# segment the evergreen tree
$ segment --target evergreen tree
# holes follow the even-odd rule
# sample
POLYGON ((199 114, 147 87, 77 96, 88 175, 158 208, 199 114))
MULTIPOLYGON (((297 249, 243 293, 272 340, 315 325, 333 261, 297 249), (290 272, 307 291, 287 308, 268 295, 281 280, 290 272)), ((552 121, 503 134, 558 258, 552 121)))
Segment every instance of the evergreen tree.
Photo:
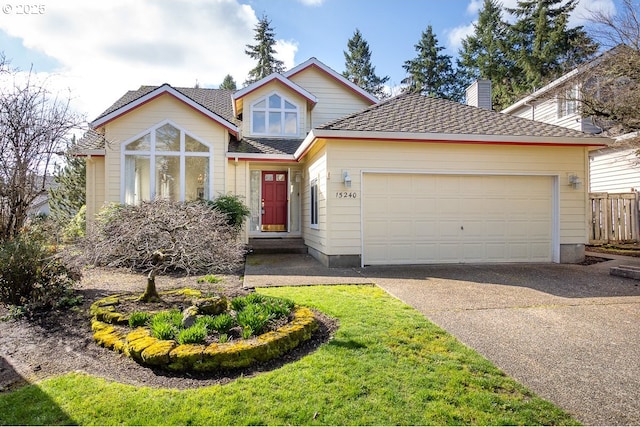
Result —
MULTIPOLYGON (((54 220, 58 223, 63 226, 67 225, 78 212, 86 202, 86 162, 85 158, 72 155, 68 153, 64 155, 66 163, 64 167, 57 167, 54 173, 54 181, 55 185, 49 190, 49 202, 51 214, 54 220)), ((72 140, 71 146, 75 146, 75 136, 72 140)))
POLYGON ((423 33, 419 42, 414 46, 418 57, 405 61, 403 67, 408 75, 401 83, 408 85, 403 90, 407 92, 421 93, 430 96, 458 101, 463 98, 463 89, 459 83, 460 81, 452 65, 451 56, 440 53, 445 48, 440 46, 430 24, 423 33))
POLYGON ((275 72, 280 73, 284 71, 284 62, 276 59, 274 55, 278 52, 273 48, 276 43, 274 30, 271 26, 271 23, 264 14, 254 29, 255 31, 254 39, 258 43, 254 45, 246 45, 245 53, 258 62, 255 68, 251 70, 245 84, 248 85, 257 81, 275 72))
POLYGON ((230 74, 227 74, 219 87, 219 89, 230 90, 236 90, 237 88, 236 82, 230 74))
POLYGON ((508 25, 501 17, 502 9, 501 4, 496 0, 484 0, 483 8, 479 11, 478 22, 474 24, 474 33, 462 40, 462 47, 459 52, 458 66, 463 74, 463 83, 467 85, 472 81, 478 79, 485 79, 492 81, 492 103, 495 110, 501 110, 515 101, 515 88, 520 82, 522 74, 514 62, 509 59, 508 32, 508 25))
POLYGON ((517 17, 517 21, 510 27, 511 58, 523 72, 526 84, 523 90, 530 91, 543 85, 569 71, 579 64, 591 58, 597 50, 598 46, 587 34, 582 26, 568 28, 568 21, 570 13, 575 9, 579 0, 519 0, 516 8, 507 10, 517 17))
POLYGON ((343 51, 345 59, 345 66, 346 70, 342 73, 343 76, 358 86, 381 99, 387 98, 388 96, 384 89, 384 84, 389 80, 389 76, 379 77, 375 74, 375 68, 371 63, 371 54, 368 43, 357 28, 352 38, 348 40, 347 44, 348 52, 343 51))

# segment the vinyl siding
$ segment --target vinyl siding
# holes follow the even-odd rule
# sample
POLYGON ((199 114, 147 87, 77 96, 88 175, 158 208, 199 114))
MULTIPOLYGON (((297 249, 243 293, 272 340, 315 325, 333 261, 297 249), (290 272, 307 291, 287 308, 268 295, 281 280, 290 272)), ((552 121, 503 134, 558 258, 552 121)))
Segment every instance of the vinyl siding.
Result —
MULTIPOLYGON (((568 183, 568 173, 575 173, 584 181, 586 176, 587 150, 582 147, 547 147, 428 143, 366 141, 332 140, 327 142, 326 173, 326 187, 322 191, 326 198, 326 224, 330 224, 327 230, 323 230, 326 234, 326 242, 318 241, 322 248, 316 248, 328 255, 359 254, 361 250, 361 179, 363 171, 382 171, 395 172, 399 171, 435 174, 439 173, 521 175, 545 175, 558 177, 559 184, 560 244, 583 244, 587 242, 587 196, 584 187, 573 189, 568 183), (342 170, 348 170, 352 179, 351 189, 345 188, 342 178, 342 170), (337 193, 344 192, 355 192, 356 197, 338 198, 337 193)), ((309 161, 310 166, 321 163, 319 153, 309 161)))
POLYGON ((599 133, 601 130, 593 124, 590 119, 581 117, 580 114, 576 113, 558 117, 558 102, 556 98, 534 101, 533 106, 529 105, 523 106, 511 113, 512 115, 567 128, 588 133, 599 133))
MULTIPOLYGON (((294 82, 307 90, 316 96, 318 101, 314 108, 310 111, 311 118, 310 122, 312 127, 316 127, 327 122, 361 110, 369 106, 370 103, 344 85, 340 83, 322 71, 314 67, 310 67, 289 78, 294 82)), ((307 127, 307 132, 311 129, 307 127)))
POLYGON ((228 133, 225 128, 192 109, 169 94, 164 94, 110 122, 105 125, 105 138, 112 143, 106 147, 105 170, 105 202, 121 203, 121 145, 135 136, 166 120, 170 121, 188 133, 214 146, 213 173, 213 186, 211 193, 212 197, 225 190, 225 155, 228 138, 228 133))
POLYGON ((590 152, 590 192, 600 192, 623 193, 633 191, 631 189, 640 190, 640 159, 636 153, 636 149, 604 149, 590 152))
POLYGON ((87 159, 86 166, 86 192, 87 196, 86 203, 86 218, 91 222, 95 216, 95 215, 105 203, 106 200, 105 195, 105 157, 91 157, 87 159))
MULTIPOLYGON (((330 254, 326 251, 327 245, 327 227, 328 229, 327 207, 328 199, 327 192, 330 185, 327 176, 327 155, 324 143, 318 143, 307 156, 306 161, 307 166, 304 175, 302 193, 302 228, 303 236, 306 245, 323 253, 330 254), (317 178, 318 188, 318 228, 312 228, 310 224, 311 212, 310 205, 311 201, 310 190, 311 181, 317 178)), ((335 225, 331 223, 331 228, 335 225)))

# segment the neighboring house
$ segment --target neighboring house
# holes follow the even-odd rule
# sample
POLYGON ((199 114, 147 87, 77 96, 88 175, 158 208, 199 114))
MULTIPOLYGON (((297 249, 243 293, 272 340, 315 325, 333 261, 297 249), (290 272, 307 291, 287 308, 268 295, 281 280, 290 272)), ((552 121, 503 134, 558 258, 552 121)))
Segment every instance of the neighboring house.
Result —
MULTIPOLYGON (((503 110, 503 113, 551 124, 589 133, 598 134, 602 133, 602 129, 595 125, 590 117, 581 116, 579 107, 580 97, 580 80, 584 73, 597 67, 603 58, 615 54, 616 49, 613 49, 557 79, 503 110)), ((589 177, 588 184, 590 192, 601 192, 622 193, 640 190, 640 160, 637 155, 638 147, 625 143, 630 134, 615 137, 616 142, 612 146, 592 150, 589 154, 589 177)))
POLYGON ((45 178, 44 188, 35 198, 29 206, 27 213, 28 216, 46 215, 50 215, 49 194, 49 190, 52 188, 56 188, 57 185, 54 180, 54 176, 47 175, 45 178))
POLYGON ((159 197, 183 200, 214 197, 227 192, 244 196, 251 211, 244 238, 295 237, 304 239, 310 253, 327 266, 357 266, 379 264, 514 262, 580 262, 584 257, 584 246, 587 241, 587 199, 584 187, 575 183, 586 176, 588 149, 608 144, 606 138, 417 94, 405 94, 377 104, 375 98, 314 58, 282 74, 274 74, 235 93, 213 89, 175 88, 167 84, 130 91, 92 122, 93 136, 83 141, 80 151, 87 156, 87 211, 89 219, 105 202, 134 203, 159 197))

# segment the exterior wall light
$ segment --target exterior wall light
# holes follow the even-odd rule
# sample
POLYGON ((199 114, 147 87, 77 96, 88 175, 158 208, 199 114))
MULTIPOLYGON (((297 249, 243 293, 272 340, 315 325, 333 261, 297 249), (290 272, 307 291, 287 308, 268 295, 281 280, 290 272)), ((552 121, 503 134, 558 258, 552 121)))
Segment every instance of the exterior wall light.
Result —
POLYGON ((569 185, 573 187, 573 189, 577 189, 582 183, 582 182, 579 177, 575 174, 570 174, 569 173, 568 178, 569 185))
POLYGON ((343 181, 346 188, 350 188, 352 183, 350 175, 348 171, 347 170, 343 170, 343 181))

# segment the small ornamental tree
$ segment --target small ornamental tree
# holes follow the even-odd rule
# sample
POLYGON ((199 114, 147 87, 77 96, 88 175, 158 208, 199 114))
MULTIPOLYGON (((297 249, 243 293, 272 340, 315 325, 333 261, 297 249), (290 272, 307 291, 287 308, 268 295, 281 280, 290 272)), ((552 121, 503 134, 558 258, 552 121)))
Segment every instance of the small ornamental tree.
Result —
POLYGON ((140 300, 150 302, 159 299, 155 283, 156 275, 164 273, 201 274, 231 271, 239 266, 244 257, 244 244, 239 241, 237 229, 229 224, 227 215, 202 202, 175 202, 160 199, 133 206, 111 206, 102 211, 81 245, 81 251, 75 250, 76 255, 81 262, 102 266, 131 269, 135 271, 148 273, 146 290, 140 300))

